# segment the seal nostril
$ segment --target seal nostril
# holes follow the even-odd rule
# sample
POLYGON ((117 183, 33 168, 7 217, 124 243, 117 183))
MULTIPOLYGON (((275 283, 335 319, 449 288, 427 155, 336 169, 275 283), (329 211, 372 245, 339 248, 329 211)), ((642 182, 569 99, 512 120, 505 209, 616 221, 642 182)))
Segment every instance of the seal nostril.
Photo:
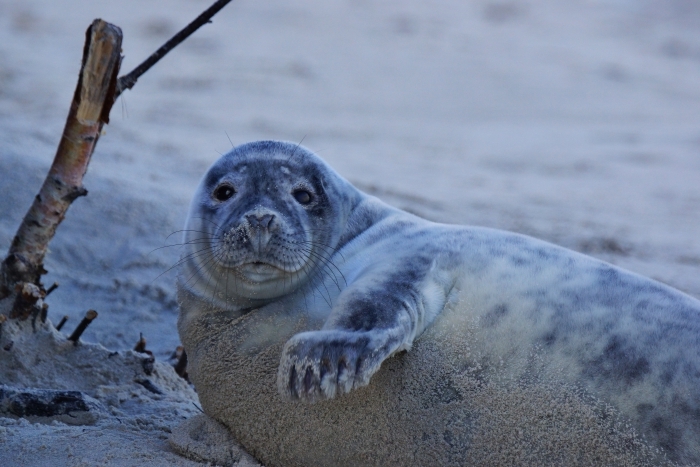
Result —
POLYGON ((255 214, 251 214, 245 216, 251 226, 251 227, 258 228, 269 229, 275 216, 272 214, 266 214, 261 216, 255 214))
POLYGON ((269 214, 268 215, 264 215, 260 220, 261 225, 265 227, 265 228, 269 228, 271 225, 275 215, 269 214))

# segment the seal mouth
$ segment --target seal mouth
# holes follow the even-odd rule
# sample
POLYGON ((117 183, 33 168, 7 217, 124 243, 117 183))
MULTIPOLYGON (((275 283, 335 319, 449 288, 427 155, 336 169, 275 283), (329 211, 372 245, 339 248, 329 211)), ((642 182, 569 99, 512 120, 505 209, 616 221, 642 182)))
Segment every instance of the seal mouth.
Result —
POLYGON ((260 261, 255 261, 242 264, 237 268, 245 278, 253 282, 264 282, 277 279, 282 275, 285 274, 285 271, 276 266, 260 261))

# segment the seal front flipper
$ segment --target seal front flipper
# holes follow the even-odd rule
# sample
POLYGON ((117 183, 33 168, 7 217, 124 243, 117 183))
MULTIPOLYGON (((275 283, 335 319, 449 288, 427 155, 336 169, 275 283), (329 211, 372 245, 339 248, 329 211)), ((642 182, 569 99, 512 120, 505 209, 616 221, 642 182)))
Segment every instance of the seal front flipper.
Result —
POLYGON ((366 331, 323 330, 299 333, 291 338, 284 347, 278 373, 278 387, 280 394, 294 400, 314 401, 333 398, 368 384, 372 375, 378 370, 384 360, 405 347, 408 333, 398 327, 390 329, 378 329, 366 331))
POLYGON ((291 399, 297 399, 311 402, 322 399, 328 399, 347 393, 351 390, 368 384, 370 378, 378 369, 383 361, 398 348, 400 341, 399 336, 393 336, 385 330, 363 331, 358 332, 333 330, 329 331, 322 330, 300 333, 291 338, 284 347, 278 374, 278 388, 281 394, 291 399))
POLYGON ((449 288, 435 274, 434 262, 425 257, 425 261, 404 261, 394 264, 394 273, 388 281, 385 266, 365 273, 339 295, 338 300, 322 330, 303 332, 295 335, 284 345, 277 377, 277 383, 280 394, 293 400, 313 401, 333 398, 369 384, 370 379, 379 369, 383 361, 397 352, 410 349, 414 340, 443 308, 449 288))

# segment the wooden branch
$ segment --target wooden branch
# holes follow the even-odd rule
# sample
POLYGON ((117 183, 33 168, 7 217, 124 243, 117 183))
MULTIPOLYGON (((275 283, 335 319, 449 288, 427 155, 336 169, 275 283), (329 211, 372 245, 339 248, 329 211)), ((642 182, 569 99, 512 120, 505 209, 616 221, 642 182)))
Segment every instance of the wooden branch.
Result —
POLYGON ((209 23, 213 16, 232 0, 218 0, 189 24, 170 39, 155 52, 128 74, 119 78, 115 97, 117 97, 126 89, 131 89, 135 84, 140 76, 148 70, 171 50, 183 41, 203 25, 209 23))
POLYGON ((120 28, 98 19, 87 30, 82 64, 76 89, 64 130, 54 161, 41 189, 15 235, 7 257, 3 262, 0 286, 0 299, 12 294, 16 283, 40 284, 40 276, 44 273, 43 262, 49 243, 70 205, 77 198, 88 193, 82 185, 82 180, 103 126, 108 120, 109 113, 114 101, 121 54, 122 33, 120 28))
POLYGON ((170 51, 220 11, 231 0, 218 0, 135 69, 124 77, 117 78, 121 62, 121 50, 122 34, 120 28, 98 19, 94 21, 87 31, 82 63, 77 86, 61 140, 53 163, 41 189, 23 220, 14 238, 7 256, 0 265, 0 314, 23 319, 40 312, 43 321, 47 310, 43 300, 47 293, 40 281, 41 275, 47 273, 42 264, 49 244, 72 202, 77 198, 87 194, 82 181, 103 126, 109 122, 109 114, 113 104, 122 91, 133 87, 138 78, 170 51))

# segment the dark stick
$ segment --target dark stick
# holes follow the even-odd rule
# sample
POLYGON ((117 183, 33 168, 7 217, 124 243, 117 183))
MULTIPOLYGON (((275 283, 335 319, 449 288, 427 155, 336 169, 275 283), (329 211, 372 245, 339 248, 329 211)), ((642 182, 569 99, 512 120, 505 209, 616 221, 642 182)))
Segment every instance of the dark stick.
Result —
POLYGON ((60 331, 67 321, 69 317, 66 314, 57 325, 56 328, 57 331, 60 331))
POLYGON ((139 77, 148 70, 171 50, 188 37, 203 25, 210 22, 211 18, 232 0, 218 0, 183 29, 170 39, 155 52, 133 70, 129 73, 119 78, 115 95, 115 99, 126 89, 131 89, 136 83, 139 77))
POLYGON ((59 284, 58 282, 54 282, 46 291, 45 293, 45 297, 44 298, 54 291, 57 287, 58 289, 59 284))
POLYGON ((44 323, 45 323, 47 318, 49 305, 48 304, 44 302, 41 306, 40 318, 43 324, 44 323))
POLYGON ((79 339, 82 334, 91 322, 97 317, 98 313, 94 310, 88 310, 85 315, 85 316, 68 339, 68 340, 72 341, 77 345, 79 339))
POLYGON ((141 332, 139 340, 135 346, 133 350, 137 352, 144 353, 146 353, 146 341, 141 332))
POLYGON ((176 373, 181 377, 188 380, 187 365, 187 355, 183 347, 182 352, 174 368, 176 373))

